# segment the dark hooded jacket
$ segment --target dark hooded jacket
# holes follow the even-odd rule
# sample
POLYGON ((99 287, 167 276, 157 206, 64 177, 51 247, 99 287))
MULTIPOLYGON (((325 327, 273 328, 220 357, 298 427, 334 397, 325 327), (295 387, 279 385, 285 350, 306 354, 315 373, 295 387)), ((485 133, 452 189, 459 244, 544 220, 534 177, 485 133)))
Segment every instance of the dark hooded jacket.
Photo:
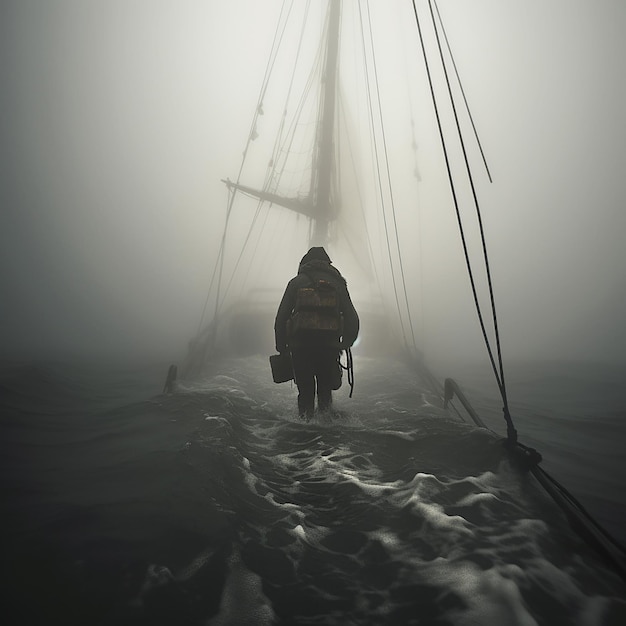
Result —
POLYGON ((288 342, 287 331, 287 323, 294 311, 298 290, 303 287, 309 286, 312 282, 321 279, 331 282, 337 290, 340 311, 343 317, 343 334, 341 340, 341 348, 348 348, 352 346, 358 336, 359 328, 359 318, 350 297, 345 280, 338 270, 331 265, 331 261, 323 247, 313 247, 305 254, 300 263, 297 276, 289 281, 280 304, 275 321, 275 331, 276 347, 279 352, 286 351, 288 342))

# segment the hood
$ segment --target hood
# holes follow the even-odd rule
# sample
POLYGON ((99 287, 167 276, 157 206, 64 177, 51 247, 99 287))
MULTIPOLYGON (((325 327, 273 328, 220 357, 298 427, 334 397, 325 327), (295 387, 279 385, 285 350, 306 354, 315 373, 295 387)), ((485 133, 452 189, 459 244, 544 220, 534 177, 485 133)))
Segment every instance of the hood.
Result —
POLYGON ((311 247, 301 260, 300 265, 301 266, 308 264, 313 261, 321 261, 325 263, 330 264, 331 260, 323 247, 311 247))

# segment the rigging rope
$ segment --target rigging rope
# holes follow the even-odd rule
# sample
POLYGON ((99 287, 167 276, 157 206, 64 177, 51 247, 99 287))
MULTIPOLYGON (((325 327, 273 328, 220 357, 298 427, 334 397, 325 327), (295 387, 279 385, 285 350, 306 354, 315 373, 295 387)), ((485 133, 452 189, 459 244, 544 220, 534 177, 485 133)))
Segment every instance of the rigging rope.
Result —
MULTIPOLYGON (((212 274, 211 279, 203 307, 200 319, 196 336, 200 336, 209 300, 213 287, 219 263, 217 261, 214 265, 212 274)), ((222 247, 220 246, 218 253, 217 259, 219 260, 222 252, 222 247)))
MULTIPOLYGON (((530 470, 539 482, 567 515, 575 530, 607 560, 622 577, 626 580, 626 568, 624 564, 625 548, 597 523, 571 493, 546 472, 538 466, 541 456, 533 449, 519 443, 508 409, 502 357, 501 353, 494 297, 479 206, 451 89, 432 6, 433 0, 429 0, 429 6, 440 57, 446 81, 469 180, 471 187, 479 225, 485 265, 488 281, 499 364, 498 373, 482 318, 472 271, 449 162, 445 140, 441 125, 437 101, 434 92, 428 60, 426 53, 416 6, 413 0, 413 6, 438 125, 458 221, 475 302, 495 376, 498 382, 504 404, 504 415, 507 425, 507 447, 514 453, 525 468, 530 470), (617 557, 608 550, 607 543, 618 549, 621 554, 617 557)), ((449 48, 450 55, 453 61, 452 53, 449 48)), ((443 25, 439 16, 442 29, 443 25)))
MULTIPOLYGON (((262 201, 259 201, 253 219, 249 228, 243 245, 241 248, 233 269, 231 273, 229 281, 227 285, 222 299, 216 303, 215 317, 217 318, 225 301, 234 279, 237 270, 243 257, 248 242, 251 236, 252 232, 260 214, 261 209, 263 205, 262 201)), ((237 192, 233 192, 234 195, 237 192)))
MULTIPOLYGON (((585 508, 565 487, 539 466, 542 459, 540 454, 536 450, 518 442, 513 445, 507 439, 505 441, 511 460, 516 466, 524 471, 530 471, 540 484, 564 512, 573 529, 604 558, 608 565, 612 566, 622 578, 626 581, 626 547, 617 540, 598 523, 585 508), (617 555, 610 551, 616 549, 617 555)), ((444 391, 444 408, 452 406, 461 421, 466 421, 451 401, 455 394, 475 424, 498 436, 494 431, 484 424, 465 396, 456 382, 452 379, 446 379, 444 391)))
MULTIPOLYGON (((373 43, 373 36, 369 3, 366 3, 367 10, 368 30, 370 38, 372 53, 372 65, 374 73, 374 78, 379 117, 383 144, 384 160, 390 199, 396 245, 397 246, 401 280, 405 305, 408 313, 410 310, 405 277, 404 266, 400 252, 400 244, 393 189, 390 170, 386 136, 383 119, 376 60, 373 43)), ((408 319, 413 348, 417 349, 412 319, 412 315, 408 314, 408 319)))
MULTIPOLYGON (((291 149, 296 136, 297 123, 313 85, 315 72, 319 72, 320 52, 318 52, 304 90, 296 107, 296 111, 291 124, 285 131, 286 116, 297 71, 301 48, 310 8, 310 0, 308 0, 302 19, 302 23, 297 52, 293 60, 291 76, 283 107, 283 112, 268 165, 262 190, 275 190, 278 186, 285 173, 286 159, 280 159, 281 154, 287 155, 293 153, 291 149)), ((220 314, 246 251, 263 206, 264 201, 260 200, 237 259, 230 275, 229 282, 219 305, 216 315, 220 314)), ((256 257, 253 253, 249 258, 248 264, 245 270, 242 286, 246 283, 256 257)), ((260 227, 255 246, 255 251, 267 224, 269 212, 267 211, 260 227)), ((282 33, 277 48, 271 52, 275 61, 282 37, 282 33)), ((272 71, 266 73, 267 78, 263 90, 264 94, 272 71)), ((240 181, 241 169, 236 182, 240 181)), ((294 5, 292 0, 289 15, 294 5)), ((285 21, 283 32, 287 26, 285 21)), ((260 104, 257 108, 258 115, 260 104)), ((252 129, 256 128, 255 122, 252 129)))
POLYGON ((605 559, 605 562, 609 565, 626 581, 626 547, 609 534, 589 513, 581 503, 561 484, 536 464, 530 469, 534 476, 547 492, 566 514, 569 522, 576 532, 605 559), (611 547, 618 550, 618 554, 614 554, 610 551, 611 547))
MULTIPOLYGON (((375 134, 375 129, 371 90, 367 62, 366 49, 364 36, 363 19, 361 7, 359 3, 359 15, 361 26, 361 33, 363 45, 363 57, 365 68, 365 78, 370 127, 370 131, 372 134, 372 140, 377 176, 378 181, 382 180, 380 169, 380 161, 377 144, 374 140, 375 134)), ((403 317, 401 313, 395 274, 390 245, 386 213, 383 209, 382 213, 385 232, 385 239, 387 246, 387 251, 391 272, 392 282, 395 300, 403 339, 405 346, 408 345, 404 326, 403 317)), ((378 184, 378 189, 380 197, 381 205, 384 206, 384 202, 382 185, 378 184)))
POLYGON ((465 143, 459 122, 446 64, 444 58, 431 0, 428 0, 433 27, 439 52, 439 56, 446 81, 450 103, 453 112, 461 148, 463 153, 466 170, 476 211, 479 226, 491 305, 499 367, 497 367, 487 332, 481 308, 464 229, 445 136, 442 125, 438 102, 435 93, 431 71, 415 0, 413 0, 413 8, 428 79, 433 104, 452 195, 468 273, 478 318, 493 371, 502 397, 504 418, 507 426, 507 437, 511 443, 515 443, 517 439, 517 434, 510 415, 507 398, 494 297, 481 214, 466 150, 465 143))
POLYGON ((458 85, 462 95, 465 106, 474 134, 485 168, 489 181, 493 183, 491 175, 477 130, 475 126, 472 114, 468 103, 460 76, 458 72, 456 64, 447 35, 443 21, 440 14, 438 5, 436 0, 433 0, 442 32, 445 40, 448 51, 454 70, 458 85))
MULTIPOLYGON (((268 166, 268 170, 265 182, 263 186, 263 190, 276 189, 282 177, 286 163, 284 162, 280 170, 278 170, 279 156, 282 153, 288 156, 295 137, 296 125, 293 121, 291 127, 287 130, 286 139, 282 141, 286 116, 291 95, 297 72, 298 62, 300 56, 303 39, 310 8, 310 0, 307 1, 303 17, 297 51, 294 57, 290 81, 286 95, 280 124, 277 132, 273 150, 268 166), (274 182, 274 185, 270 186, 273 175, 278 172, 278 176, 274 182)), ((308 78, 306 85, 296 109, 296 113, 293 120, 297 120, 299 117, 313 84, 313 71, 308 78)))
MULTIPOLYGON (((284 0, 281 9, 273 39, 271 48, 254 114, 243 153, 236 181, 239 183, 250 145, 256 136, 256 126, 258 118, 262 111, 262 103, 269 84, 269 80, 276 60, 277 53, 285 33, 288 17, 293 7, 293 0, 286 11, 287 0, 284 0), (281 22, 283 25, 281 30, 281 22)), ((235 196, 235 192, 229 192, 225 223, 216 262, 203 308, 199 324, 198 337, 203 325, 210 296, 215 280, 216 273, 219 267, 213 322, 216 321, 221 304, 220 292, 223 275, 226 239, 235 196)))

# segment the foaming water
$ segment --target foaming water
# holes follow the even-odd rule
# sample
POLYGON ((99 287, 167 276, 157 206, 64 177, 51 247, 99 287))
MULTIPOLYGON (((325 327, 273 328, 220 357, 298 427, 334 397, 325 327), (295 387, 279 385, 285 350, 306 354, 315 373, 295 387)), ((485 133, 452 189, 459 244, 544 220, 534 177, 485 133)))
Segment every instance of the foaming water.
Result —
POLYGON ((304 424, 296 416, 294 387, 271 383, 266 359, 257 357, 223 362, 205 379, 180 386, 175 394, 113 407, 85 405, 78 429, 74 401, 48 405, 41 432, 31 422, 21 430, 13 412, 11 431, 19 448, 20 480, 5 481, 13 487, 11 527, 16 539, 9 554, 16 567, 17 598, 40 601, 27 610, 31 624, 56 616, 67 623, 138 624, 619 624, 626 614, 623 584, 573 535, 560 513, 530 478, 511 467, 497 435, 455 420, 410 372, 392 364, 359 359, 354 399, 345 388, 336 393, 335 412, 304 424), (47 441, 44 464, 39 459, 42 440, 47 441), (46 438, 52 422, 55 437, 46 438))

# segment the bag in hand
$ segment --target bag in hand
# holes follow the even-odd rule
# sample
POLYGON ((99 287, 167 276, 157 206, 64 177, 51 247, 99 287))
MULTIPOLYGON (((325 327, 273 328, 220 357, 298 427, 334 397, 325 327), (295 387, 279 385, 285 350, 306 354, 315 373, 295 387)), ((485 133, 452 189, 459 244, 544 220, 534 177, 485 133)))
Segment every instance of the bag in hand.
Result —
POLYGON ((294 378, 292 361, 290 352, 284 352, 284 353, 273 355, 269 357, 270 365, 272 371, 273 381, 276 383, 288 382, 294 378))

